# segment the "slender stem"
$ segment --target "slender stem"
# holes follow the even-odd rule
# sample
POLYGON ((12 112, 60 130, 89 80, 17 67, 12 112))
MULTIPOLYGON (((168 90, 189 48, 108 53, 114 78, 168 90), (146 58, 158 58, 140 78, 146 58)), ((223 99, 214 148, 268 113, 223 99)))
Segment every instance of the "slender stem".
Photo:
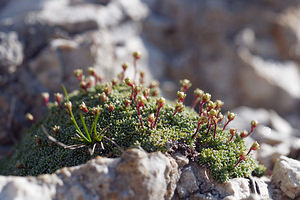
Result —
POLYGON ((217 126, 217 121, 216 120, 212 120, 214 121, 214 132, 213 137, 215 140, 217 126))
POLYGON ((140 112, 140 108, 139 107, 141 106, 137 105, 137 108, 139 120, 142 128, 143 128, 143 124, 142 119, 140 112))
POLYGON ((85 141, 89 142, 89 139, 84 136, 77 123, 74 117, 73 113, 71 109, 69 109, 71 117, 71 119, 77 130, 80 135, 85 141))
POLYGON ((193 139, 197 134, 199 130, 201 122, 199 119, 197 128, 195 132, 192 136, 193 139))
POLYGON ((177 114, 177 110, 176 108, 172 116, 175 116, 176 112, 177 114))
POLYGON ((250 148, 246 155, 249 155, 252 149, 250 148))
POLYGON ((232 134, 228 142, 230 142, 233 138, 234 135, 232 134))
POLYGON ((193 103, 192 103, 191 107, 193 110, 198 102, 196 97, 194 97, 193 103))
POLYGON ((87 129, 87 127, 84 119, 82 115, 83 114, 80 114, 80 118, 83 125, 85 131, 88 139, 89 139, 89 142, 91 142, 91 138, 89 133, 87 129))
POLYGON ((162 107, 158 107, 158 109, 156 115, 156 119, 155 119, 153 127, 155 127, 159 116, 159 112, 161 108, 162 107))
POLYGON ((233 166, 236 167, 242 160, 243 159, 238 159, 240 160, 233 166))
POLYGON ((226 120, 228 121, 224 124, 223 128, 223 132, 228 124, 229 124, 230 120, 226 120))
POLYGON ((246 137, 247 137, 251 134, 253 133, 254 129, 252 126, 251 129, 247 135, 246 137))
POLYGON ((137 68, 137 59, 134 58, 134 75, 133 82, 137 81, 136 80, 137 68))
POLYGON ((211 128, 212 125, 209 121, 208 123, 208 127, 206 135, 207 134, 208 134, 211 128))
POLYGON ((203 109, 203 103, 204 102, 200 101, 200 107, 199 116, 201 116, 203 109))

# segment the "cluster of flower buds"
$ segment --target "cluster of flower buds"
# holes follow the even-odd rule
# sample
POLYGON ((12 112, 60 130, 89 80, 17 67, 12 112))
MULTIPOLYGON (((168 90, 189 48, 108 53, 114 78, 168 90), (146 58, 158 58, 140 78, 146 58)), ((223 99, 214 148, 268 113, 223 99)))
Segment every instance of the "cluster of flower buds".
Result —
POLYGON ((136 79, 136 75, 138 70, 137 69, 137 59, 138 61, 141 57, 141 53, 137 51, 135 51, 134 53, 133 51, 132 57, 133 55, 134 65, 134 80, 133 78, 134 82, 136 79))
POLYGON ((105 92, 100 93, 102 94, 98 94, 99 98, 104 102, 106 102, 108 98, 105 92))
POLYGON ((113 83, 109 82, 105 84, 103 90, 106 95, 108 95, 112 90, 112 84, 113 83))
POLYGON ((257 141, 255 141, 250 148, 247 154, 244 153, 246 152, 241 152, 239 156, 239 160, 237 162, 234 166, 235 167, 242 161, 246 159, 246 155, 247 157, 250 153, 252 151, 258 150, 260 147, 257 141))
POLYGON ((148 115, 148 121, 150 124, 150 128, 153 129, 154 121, 155 121, 155 117, 154 113, 150 113, 152 114, 148 115))
POLYGON ((115 78, 111 80, 112 85, 114 86, 118 85, 118 80, 115 78))
POLYGON ((96 116, 100 111, 100 107, 98 106, 96 107, 94 107, 91 109, 92 113, 96 116))
POLYGON ((46 106, 48 107, 50 95, 48 94, 50 93, 44 92, 42 93, 41 94, 42 98, 45 105, 46 106))
POLYGON ((110 103, 108 106, 109 112, 113 112, 114 110, 114 106, 110 103))
POLYGON ((62 101, 63 95, 60 93, 55 93, 54 95, 56 103, 57 103, 61 110, 62 109, 63 109, 61 101, 62 101))
POLYGON ((226 127, 229 123, 230 122, 235 119, 236 115, 235 113, 231 112, 227 112, 227 120, 223 127, 223 129, 224 131, 226 127))
POLYGON ((229 140, 229 142, 232 141, 233 137, 236 135, 237 131, 237 129, 232 128, 231 127, 229 131, 231 135, 231 136, 229 140))
POLYGON ((98 80, 101 84, 103 82, 103 78, 99 75, 98 75, 93 67, 89 67, 88 69, 88 73, 94 78, 94 84, 97 85, 98 80))
POLYGON ((71 115, 72 109, 72 104, 69 100, 69 102, 67 102, 66 101, 65 106, 67 110, 67 112, 70 116, 71 115))
POLYGON ((81 111, 84 111, 82 112, 88 113, 89 112, 85 103, 83 102, 82 102, 79 107, 81 111))
POLYGON ((186 93, 187 89, 189 89, 192 85, 191 81, 187 79, 183 79, 185 80, 180 80, 181 91, 185 93, 186 93))
POLYGON ((134 92, 134 85, 133 81, 129 78, 127 78, 129 77, 125 78, 125 84, 126 84, 131 87, 132 91, 131 92, 130 100, 132 100, 134 92))
POLYGON ((128 63, 123 63, 122 66, 122 70, 123 68, 122 72, 119 73, 118 76, 119 81, 122 82, 124 81, 125 73, 128 67, 128 63))
POLYGON ((251 129, 248 134, 248 136, 253 133, 254 129, 258 126, 258 122, 256 120, 252 120, 251 123, 251 129))
POLYGON ((75 71, 74 69, 74 73, 75 77, 79 80, 77 81, 81 81, 83 76, 83 70, 81 69, 76 69, 75 71))
POLYGON ((55 125, 52 127, 52 132, 57 136, 59 132, 60 128, 59 126, 55 125))
POLYGON ((131 105, 131 100, 127 99, 125 101, 125 106, 126 108, 131 105))
POLYGON ((194 97, 193 102, 191 106, 192 109, 194 109, 197 104, 201 99, 204 93, 203 90, 202 90, 198 88, 194 90, 194 97))
POLYGON ((182 102, 183 103, 186 96, 187 95, 183 92, 179 91, 177 93, 177 102, 182 102))
POLYGON ((182 112, 184 107, 182 102, 177 102, 175 108, 175 110, 173 114, 174 117, 177 112, 179 113, 182 112))

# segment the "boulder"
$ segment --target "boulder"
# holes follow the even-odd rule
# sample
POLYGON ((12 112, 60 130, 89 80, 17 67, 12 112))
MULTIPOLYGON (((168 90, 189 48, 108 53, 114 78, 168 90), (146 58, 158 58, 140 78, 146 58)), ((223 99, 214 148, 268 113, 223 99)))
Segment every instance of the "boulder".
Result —
POLYGON ((277 161, 274 168, 272 177, 271 182, 273 185, 281 190, 283 194, 291 199, 298 199, 300 196, 300 161, 295 160, 284 156, 281 156, 277 161))

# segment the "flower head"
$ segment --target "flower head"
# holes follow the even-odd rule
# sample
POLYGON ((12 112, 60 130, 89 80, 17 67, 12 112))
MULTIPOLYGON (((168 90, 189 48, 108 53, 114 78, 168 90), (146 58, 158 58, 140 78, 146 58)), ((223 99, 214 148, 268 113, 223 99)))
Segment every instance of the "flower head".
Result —
POLYGON ((79 107, 80 107, 80 110, 86 113, 88 113, 89 112, 85 103, 83 102, 82 102, 79 107))

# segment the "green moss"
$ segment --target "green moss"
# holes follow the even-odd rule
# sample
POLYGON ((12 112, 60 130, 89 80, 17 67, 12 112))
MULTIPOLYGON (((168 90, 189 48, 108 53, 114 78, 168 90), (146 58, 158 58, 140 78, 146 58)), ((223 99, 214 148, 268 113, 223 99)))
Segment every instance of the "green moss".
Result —
MULTIPOLYGON (((173 116, 176 104, 172 102, 167 101, 160 111, 158 122, 156 128, 151 129, 148 120, 147 122, 148 115, 157 111, 156 101, 157 97, 148 97, 145 107, 141 112, 144 128, 141 128, 135 102, 125 108, 125 100, 129 99, 131 92, 131 88, 123 83, 113 87, 112 92, 108 94, 108 99, 105 103, 99 98, 98 94, 103 92, 104 86, 98 86, 89 90, 87 94, 83 92, 75 92, 70 95, 70 100, 73 105, 73 112, 79 126, 83 130, 79 117, 80 111, 79 106, 81 102, 85 102, 89 110, 93 107, 100 106, 101 112, 97 125, 97 131, 101 132, 105 127, 109 127, 103 133, 107 139, 103 138, 102 142, 104 149, 97 145, 94 155, 90 156, 88 149, 92 147, 88 145, 82 148, 73 150, 62 147, 50 141, 43 132, 41 125, 45 127, 49 134, 54 137, 59 141, 67 145, 73 145, 81 142, 73 139, 76 133, 76 129, 65 110, 61 110, 57 105, 51 103, 48 113, 41 122, 33 126, 24 136, 21 142, 14 148, 13 153, 2 161, 0 168, 0 173, 4 175, 37 175, 45 173, 51 173, 60 168, 66 166, 73 166, 81 164, 98 155, 112 157, 116 157, 120 155, 120 149, 110 141, 113 141, 123 149, 136 146, 140 146, 148 152, 158 151, 167 152, 171 149, 173 144, 178 143, 188 144, 188 148, 194 149, 199 153, 195 160, 198 160, 199 164, 206 166, 210 169, 214 178, 221 182, 225 182, 234 177, 248 177, 257 166, 256 161, 249 156, 236 167, 233 166, 239 161, 239 152, 248 150, 243 141, 239 136, 235 136, 233 140, 229 143, 230 133, 219 128, 217 130, 216 138, 213 138, 213 128, 207 134, 207 124, 202 125, 196 138, 192 137, 197 127, 199 118, 198 113, 191 109, 185 106, 183 112, 179 112, 173 116), (51 131, 54 125, 60 126, 59 133, 56 135, 51 131), (110 113, 107 104, 113 104, 114 110, 110 113), (42 143, 37 142, 36 138, 40 138, 42 143)), ((89 129, 94 120, 95 116, 90 112, 84 115, 86 123, 89 129)))

